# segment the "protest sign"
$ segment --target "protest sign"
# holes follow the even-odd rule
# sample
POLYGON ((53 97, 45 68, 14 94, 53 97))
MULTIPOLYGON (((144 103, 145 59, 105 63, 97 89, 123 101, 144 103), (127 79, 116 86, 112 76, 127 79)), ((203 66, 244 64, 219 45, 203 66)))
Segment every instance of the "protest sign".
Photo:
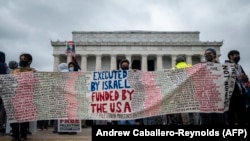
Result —
POLYGON ((124 70, 108 71, 78 72, 27 72, 16 74, 0 75, 0 93, 3 100, 9 122, 18 122, 39 120, 62 119, 95 119, 108 120, 131 119, 141 118, 174 113, 197 112, 214 112, 221 113, 228 110, 229 106, 229 100, 233 90, 236 77, 235 69, 233 65, 229 64, 200 63, 185 69, 157 71, 122 71, 124 70))

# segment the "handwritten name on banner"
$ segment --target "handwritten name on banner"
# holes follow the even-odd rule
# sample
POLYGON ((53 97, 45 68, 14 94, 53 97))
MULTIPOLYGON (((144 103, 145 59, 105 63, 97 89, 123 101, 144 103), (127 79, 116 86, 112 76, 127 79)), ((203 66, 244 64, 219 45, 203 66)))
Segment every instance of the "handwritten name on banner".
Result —
POLYGON ((114 119, 132 119, 173 113, 196 112, 223 112, 228 110, 229 104, 229 100, 233 91, 236 77, 235 68, 230 64, 199 63, 190 68, 174 70, 154 71, 124 71, 120 70, 114 71, 74 72, 35 72, 37 73, 27 72, 16 74, 0 75, 0 94, 3 100, 9 122, 18 122, 51 119, 100 119, 104 120, 114 119))

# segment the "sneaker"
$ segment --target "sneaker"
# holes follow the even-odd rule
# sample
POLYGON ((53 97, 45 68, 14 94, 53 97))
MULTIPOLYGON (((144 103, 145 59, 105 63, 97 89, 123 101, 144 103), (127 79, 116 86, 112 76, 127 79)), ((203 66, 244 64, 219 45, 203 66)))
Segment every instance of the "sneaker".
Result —
POLYGON ((27 131, 27 134, 31 135, 32 133, 29 131, 27 131))

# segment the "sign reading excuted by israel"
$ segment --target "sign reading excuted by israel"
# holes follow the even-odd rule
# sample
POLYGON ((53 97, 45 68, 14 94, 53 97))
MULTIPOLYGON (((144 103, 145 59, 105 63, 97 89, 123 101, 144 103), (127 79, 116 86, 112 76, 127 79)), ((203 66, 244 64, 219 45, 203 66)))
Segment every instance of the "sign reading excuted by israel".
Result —
POLYGON ((199 63, 190 68, 184 69, 157 71, 132 71, 134 70, 124 71, 120 70, 114 71, 75 72, 35 72, 37 73, 27 72, 16 74, 0 75, 0 92, 7 114, 9 122, 18 122, 51 119, 100 119, 105 120, 128 119, 132 119, 173 113, 196 112, 223 112, 228 110, 229 106, 229 100, 233 91, 236 77, 235 69, 232 64, 199 63))

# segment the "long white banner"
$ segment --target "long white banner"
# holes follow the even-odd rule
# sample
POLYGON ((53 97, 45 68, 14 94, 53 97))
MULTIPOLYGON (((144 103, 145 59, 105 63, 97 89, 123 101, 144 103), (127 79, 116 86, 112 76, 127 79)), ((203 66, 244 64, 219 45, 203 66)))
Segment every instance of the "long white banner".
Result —
POLYGON ((37 73, 28 72, 17 74, 0 75, 0 94, 3 100, 9 122, 18 122, 51 119, 100 119, 104 120, 131 119, 140 118, 173 113, 196 112, 216 112, 220 113, 228 110, 229 106, 229 100, 233 90, 236 77, 235 68, 230 64, 199 63, 187 69, 156 71, 132 71, 134 70, 124 71, 120 70, 114 71, 75 72, 35 72, 37 73))

